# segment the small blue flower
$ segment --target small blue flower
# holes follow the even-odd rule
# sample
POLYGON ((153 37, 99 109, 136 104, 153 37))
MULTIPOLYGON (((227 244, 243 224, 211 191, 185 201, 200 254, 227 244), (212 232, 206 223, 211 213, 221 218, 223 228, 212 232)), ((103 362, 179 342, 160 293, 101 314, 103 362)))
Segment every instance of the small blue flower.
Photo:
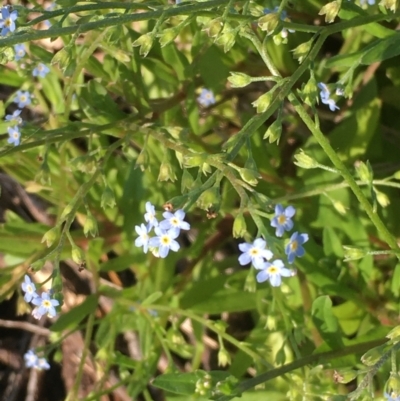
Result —
POLYGON ((189 230, 190 228, 190 224, 184 221, 185 216, 185 212, 183 210, 179 209, 174 213, 168 212, 168 211, 163 213, 164 220, 160 222, 159 227, 163 230, 173 230, 178 236, 179 234, 181 229, 184 230, 189 230))
POLYGON ((46 370, 50 369, 50 365, 49 364, 45 358, 40 358, 31 350, 30 350, 24 354, 25 366, 29 368, 33 368, 41 370, 46 370))
POLYGON ((239 257, 239 262, 241 266, 246 265, 251 262, 255 268, 261 268, 266 260, 263 259, 269 260, 273 257, 273 253, 269 250, 265 249, 266 245, 267 244, 265 240, 261 238, 257 238, 253 243, 243 243, 239 244, 239 248, 243 253, 239 257))
POLYGON ((32 73, 32 75, 35 77, 39 77, 44 78, 50 71, 50 70, 45 64, 41 63, 39 63, 36 68, 35 67, 32 73))
POLYGON ((267 262, 264 263, 261 270, 256 277, 257 282, 261 283, 269 280, 271 285, 274 287, 280 286, 282 281, 280 277, 290 277, 294 275, 294 272, 284 267, 284 263, 280 260, 276 260, 271 263, 267 262))
POLYGON ((136 231, 139 236, 135 241, 135 246, 138 247, 143 247, 143 252, 147 254, 149 241, 150 240, 148 227, 147 227, 143 224, 139 225, 141 226, 135 226, 136 231))
POLYGON ((334 111, 339 108, 334 100, 330 98, 330 92, 326 84, 325 84, 321 82, 316 85, 321 89, 320 95, 321 101, 323 104, 327 104, 330 110, 333 111, 334 111))
POLYGON ((17 61, 24 57, 26 53, 26 49, 24 44, 16 44, 18 45, 14 45, 15 59, 17 61))
POLYGON ((14 98, 14 103, 17 103, 19 108, 21 109, 26 106, 31 104, 31 96, 29 92, 28 91, 22 92, 24 91, 17 91, 16 96, 15 100, 14 98))
POLYGON ((305 252, 305 251, 302 245, 306 242, 307 242, 309 238, 308 234, 299 234, 298 232, 294 232, 296 233, 293 233, 288 244, 286 245, 285 249, 285 253, 286 253, 288 257, 288 261, 291 265, 293 263, 296 256, 300 257, 304 256, 305 252))
POLYGON ((293 223, 291 219, 294 215, 296 211, 293 206, 289 206, 285 209, 282 205, 278 204, 275 207, 275 215, 271 222, 271 226, 276 228, 276 237, 282 237, 285 231, 290 231, 293 227, 293 223))
POLYGON ((154 254, 159 257, 164 258, 168 255, 170 249, 176 253, 180 247, 179 243, 175 239, 179 235, 173 230, 169 230, 167 231, 163 230, 159 227, 155 227, 155 232, 157 236, 150 239, 149 244, 150 248, 157 248, 158 250, 154 254))
POLYGON ((10 13, 8 8, 10 7, 6 6, 1 8, 1 14, 2 16, 0 20, 0 28, 2 28, 1 33, 2 36, 6 36, 8 32, 14 32, 16 28, 15 22, 14 22, 17 18, 19 13, 15 10, 10 13))
POLYGON ((20 117, 19 116, 21 112, 19 109, 15 111, 14 112, 13 114, 9 114, 5 116, 5 120, 9 122, 12 126, 17 126, 22 124, 23 122, 22 118, 20 117))
POLYGON ((28 368, 35 368, 37 364, 39 358, 38 357, 31 349, 24 354, 25 366, 28 368))
POLYGON ((360 5, 362 6, 366 4, 367 1, 368 5, 374 5, 376 1, 374 0, 360 0, 360 5))
POLYGON ((32 300, 32 304, 33 304, 37 306, 32 312, 32 314, 35 318, 40 319, 43 315, 47 314, 47 316, 51 318, 55 317, 57 313, 55 307, 59 305, 59 301, 55 299, 50 299, 50 295, 46 292, 44 292, 39 296, 37 297, 32 300))
POLYGON ((155 207, 149 202, 146 202, 145 209, 146 207, 146 212, 144 216, 145 221, 148 223, 148 231, 150 231, 152 227, 157 227, 158 225, 158 221, 156 217, 155 207))
POLYGON ((210 90, 203 88, 200 94, 197 99, 200 105, 204 107, 207 107, 216 103, 216 101, 213 92, 210 90))
POLYGON ((33 283, 28 275, 25 275, 24 280, 24 281, 21 285, 23 291, 25 292, 24 299, 28 303, 32 301, 32 299, 38 297, 36 290, 35 284, 33 283))
POLYGON ((387 400, 388 401, 400 401, 400 395, 396 395, 398 394, 391 392, 393 393, 389 394, 385 392, 384 395, 384 396, 387 400))
POLYGON ((14 146, 18 146, 20 144, 20 140, 21 134, 17 125, 12 127, 11 126, 7 128, 9 136, 7 143, 14 144, 14 146))

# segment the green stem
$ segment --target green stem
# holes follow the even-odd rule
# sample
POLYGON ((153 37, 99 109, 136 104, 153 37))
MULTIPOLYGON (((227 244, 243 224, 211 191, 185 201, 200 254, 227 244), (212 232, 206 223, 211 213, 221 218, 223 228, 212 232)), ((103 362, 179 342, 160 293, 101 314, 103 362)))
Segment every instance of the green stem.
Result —
MULTIPOLYGON (((351 174, 332 147, 327 139, 320 130, 316 128, 313 121, 295 95, 292 92, 288 97, 294 108, 300 117, 309 129, 332 163, 342 176, 347 183, 362 206, 370 219, 382 237, 392 250, 399 250, 396 239, 392 236, 381 219, 378 214, 374 212, 372 206, 351 174)), ((400 256, 397 257, 400 261, 400 256)))

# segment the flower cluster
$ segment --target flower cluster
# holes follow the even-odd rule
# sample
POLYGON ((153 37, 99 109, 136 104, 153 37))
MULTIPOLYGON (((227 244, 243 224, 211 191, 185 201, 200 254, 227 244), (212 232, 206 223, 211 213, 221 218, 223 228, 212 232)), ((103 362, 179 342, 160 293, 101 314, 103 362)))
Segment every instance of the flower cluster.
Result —
MULTIPOLYGON (((330 97, 331 95, 330 91, 327 85, 321 82, 320 82, 316 85, 318 85, 319 89, 321 89, 320 94, 321 102, 328 105, 330 110, 334 111, 339 108, 336 104, 335 100, 330 97)), ((336 95, 341 96, 343 95, 343 90, 339 88, 336 91, 336 95)))
POLYGON ((197 99, 200 105, 204 107, 207 107, 216 103, 216 101, 213 92, 210 90, 203 88, 200 94, 197 99))
POLYGON ((32 316, 37 319, 39 319, 43 316, 47 314, 47 316, 51 318, 55 317, 57 313, 55 307, 59 305, 59 301, 50 298, 50 294, 46 292, 42 292, 40 295, 36 292, 36 288, 34 283, 33 283, 28 275, 25 275, 24 281, 21 286, 24 293, 24 300, 29 303, 29 302, 36 306, 35 307, 32 312, 32 316))
MULTIPOLYGON (((285 263, 280 259, 269 262, 274 256, 270 249, 266 248, 267 244, 265 240, 261 238, 257 238, 253 243, 243 243, 239 244, 239 248, 242 253, 239 257, 239 262, 242 266, 250 263, 259 271, 255 279, 260 283, 269 280, 270 284, 275 287, 280 286, 282 281, 282 277, 290 277, 295 275, 295 272, 285 267, 285 263)), ((290 231, 293 227, 293 223, 292 218, 295 214, 296 210, 293 206, 284 207, 278 204, 275 208, 275 214, 271 221, 271 226, 275 228, 277 237, 282 237, 285 231, 290 231)), ((285 247, 285 253, 289 264, 293 263, 296 257, 301 257, 306 253, 302 245, 309 240, 308 234, 301 234, 294 232, 285 247)))
POLYGON ((30 350, 24 354, 25 366, 28 368, 34 368, 40 370, 46 370, 50 369, 50 366, 48 362, 45 358, 41 358, 36 355, 34 351, 30 350))
POLYGON ((148 249, 157 257, 165 258, 171 250, 175 252, 179 250, 180 246, 176 239, 179 235, 181 230, 190 230, 190 224, 184 221, 185 213, 183 210, 178 210, 174 213, 167 211, 163 213, 164 220, 160 222, 157 220, 155 208, 150 202, 146 202, 146 211, 144 218, 148 225, 142 224, 139 226, 135 226, 136 233, 140 236, 135 241, 135 246, 143 248, 144 253, 147 253, 148 249), (150 238, 150 233, 153 228, 156 236, 150 238))

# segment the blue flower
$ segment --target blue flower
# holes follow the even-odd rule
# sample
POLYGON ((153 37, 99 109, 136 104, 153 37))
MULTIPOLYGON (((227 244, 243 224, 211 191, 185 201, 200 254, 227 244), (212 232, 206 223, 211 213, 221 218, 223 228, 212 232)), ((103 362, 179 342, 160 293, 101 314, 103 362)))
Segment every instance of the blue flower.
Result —
POLYGON ((243 253, 239 257, 239 262, 242 266, 247 264, 251 262, 257 268, 261 268, 266 261, 263 259, 269 260, 273 257, 273 253, 269 250, 265 249, 266 245, 267 244, 265 240, 261 238, 257 238, 253 243, 243 243, 239 244, 239 248, 243 253))
POLYGON ((200 94, 197 99, 200 105, 204 107, 207 107, 216 103, 216 101, 213 92, 210 90, 203 88, 200 94))
POLYGON ((149 232, 152 227, 157 227, 158 225, 158 221, 156 217, 155 207, 149 202, 146 202, 145 209, 146 207, 146 212, 144 216, 145 221, 148 223, 148 230, 149 232))
POLYGON ((281 238, 285 231, 290 231, 293 227, 293 223, 291 219, 294 215, 296 211, 293 206, 289 206, 285 209, 282 205, 278 204, 275 207, 275 215, 271 222, 271 226, 276 228, 276 236, 281 238))
POLYGON ((36 68, 35 67, 32 73, 32 75, 35 77, 39 77, 44 78, 50 71, 50 70, 45 64, 41 63, 39 63, 36 68))
POLYGON ((293 233, 288 244, 286 245, 285 249, 285 253, 286 253, 288 257, 288 261, 291 265, 293 263, 296 256, 300 257, 304 256, 305 252, 304 248, 301 246, 306 242, 307 242, 309 238, 308 234, 299 234, 298 232, 294 232, 296 233, 293 233))
POLYGON ((30 350, 24 354, 25 366, 29 368, 33 368, 41 370, 46 370, 50 369, 50 365, 49 364, 45 358, 40 358, 31 350, 30 350))
POLYGON ((24 122, 23 121, 21 117, 19 117, 21 110, 17 110, 13 112, 15 113, 6 115, 5 120, 11 123, 11 126, 15 126, 20 125, 24 122))
POLYGON ((34 283, 33 283, 28 275, 25 275, 24 280, 24 281, 21 285, 23 291, 25 292, 24 299, 27 302, 31 302, 33 298, 39 297, 38 296, 38 294, 36 292, 36 288, 34 283))
POLYGON ((42 295, 37 297, 32 300, 32 304, 36 305, 37 306, 32 312, 32 314, 35 318, 40 319, 43 315, 47 314, 48 317, 52 318, 56 316, 56 311, 55 306, 59 306, 59 302, 55 299, 50 299, 50 295, 46 292, 44 292, 41 294, 42 295))
POLYGON ((174 231, 178 236, 179 234, 181 229, 184 230, 189 230, 190 228, 190 224, 182 220, 185 218, 185 213, 183 210, 179 209, 174 213, 168 212, 168 211, 163 213, 164 220, 160 222, 159 227, 163 230, 167 230, 174 231))
POLYGON ((147 227, 143 224, 139 225, 141 226, 135 226, 136 231, 139 236, 135 241, 135 246, 139 247, 143 247, 143 252, 147 254, 149 241, 150 240, 148 227, 147 227))
POLYGON ((19 13, 15 10, 10 13, 9 10, 9 6, 4 6, 6 7, 2 7, 1 12, 2 18, 1 16, 0 23, 0 28, 2 28, 1 33, 2 36, 6 36, 8 32, 14 32, 16 27, 15 22, 14 22, 17 18, 19 13))
POLYGON ((367 1, 368 5, 374 5, 376 1, 374 0, 360 0, 360 5, 362 6, 366 4, 367 1))
POLYGON ((294 272, 284 267, 284 263, 280 260, 276 260, 271 263, 265 262, 259 270, 261 270, 256 277, 257 282, 262 283, 269 280, 271 285, 275 287, 280 286, 282 281, 280 277, 290 277, 294 275, 294 272))
POLYGON ((387 400, 388 401, 400 401, 400 395, 398 395, 395 393, 393 393, 389 394, 385 392, 384 395, 384 396, 387 400))
POLYGON ((321 102, 328 105, 331 111, 334 111, 339 108, 334 100, 330 98, 330 92, 326 84, 325 84, 321 82, 316 85, 321 89, 320 95, 321 101, 321 102))
POLYGON ((9 136, 7 143, 14 144, 14 146, 18 146, 20 143, 20 138, 21 134, 19 130, 18 126, 12 126, 14 127, 9 127, 7 128, 9 136))
POLYGON ((24 44, 16 44, 18 45, 14 45, 15 59, 17 61, 24 57, 26 53, 26 49, 24 44))
POLYGON ((175 239, 180 234, 173 230, 169 230, 167 231, 163 230, 159 227, 155 227, 155 232, 157 236, 150 239, 149 244, 150 248, 157 248, 156 252, 152 254, 159 257, 164 258, 168 255, 170 249, 175 252, 178 251, 180 247, 179 243, 175 239))
POLYGON ((31 104, 31 96, 29 92, 28 91, 22 92, 24 91, 17 91, 16 94, 16 98, 14 99, 14 103, 17 103, 19 108, 21 109, 26 106, 30 104, 31 104))

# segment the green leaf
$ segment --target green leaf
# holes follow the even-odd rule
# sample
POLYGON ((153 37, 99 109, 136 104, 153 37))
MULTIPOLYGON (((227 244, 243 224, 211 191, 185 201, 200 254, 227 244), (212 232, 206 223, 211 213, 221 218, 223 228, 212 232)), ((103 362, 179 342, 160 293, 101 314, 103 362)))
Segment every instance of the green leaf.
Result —
POLYGON ((163 294, 161 291, 158 291, 148 296, 142 303, 143 306, 148 305, 150 305, 155 302, 160 298, 161 298, 163 294))
POLYGON ((113 271, 117 272, 130 268, 128 267, 137 261, 137 256, 128 254, 125 255, 122 255, 115 258, 110 259, 106 262, 102 263, 100 266, 100 271, 104 272, 113 271))
POLYGON ((338 321, 332 310, 332 302, 329 296, 321 296, 316 299, 313 303, 312 308, 312 318, 313 322, 317 329, 320 334, 329 347, 333 349, 339 349, 344 347, 343 341, 339 327, 338 321))
POLYGON ((361 60, 361 64, 370 65, 376 62, 380 62, 384 60, 398 56, 400 53, 400 34, 396 34, 380 40, 375 41, 372 47, 362 56, 361 60))
POLYGON ((397 263, 394 270, 391 286, 391 289, 394 295, 397 297, 400 295, 400 263, 397 263))
POLYGON ((59 332, 64 330, 68 328, 73 328, 77 326, 85 317, 95 311, 97 307, 98 301, 97 295, 89 295, 81 304, 75 307, 68 312, 60 316, 59 318, 50 328, 51 331, 59 332))

